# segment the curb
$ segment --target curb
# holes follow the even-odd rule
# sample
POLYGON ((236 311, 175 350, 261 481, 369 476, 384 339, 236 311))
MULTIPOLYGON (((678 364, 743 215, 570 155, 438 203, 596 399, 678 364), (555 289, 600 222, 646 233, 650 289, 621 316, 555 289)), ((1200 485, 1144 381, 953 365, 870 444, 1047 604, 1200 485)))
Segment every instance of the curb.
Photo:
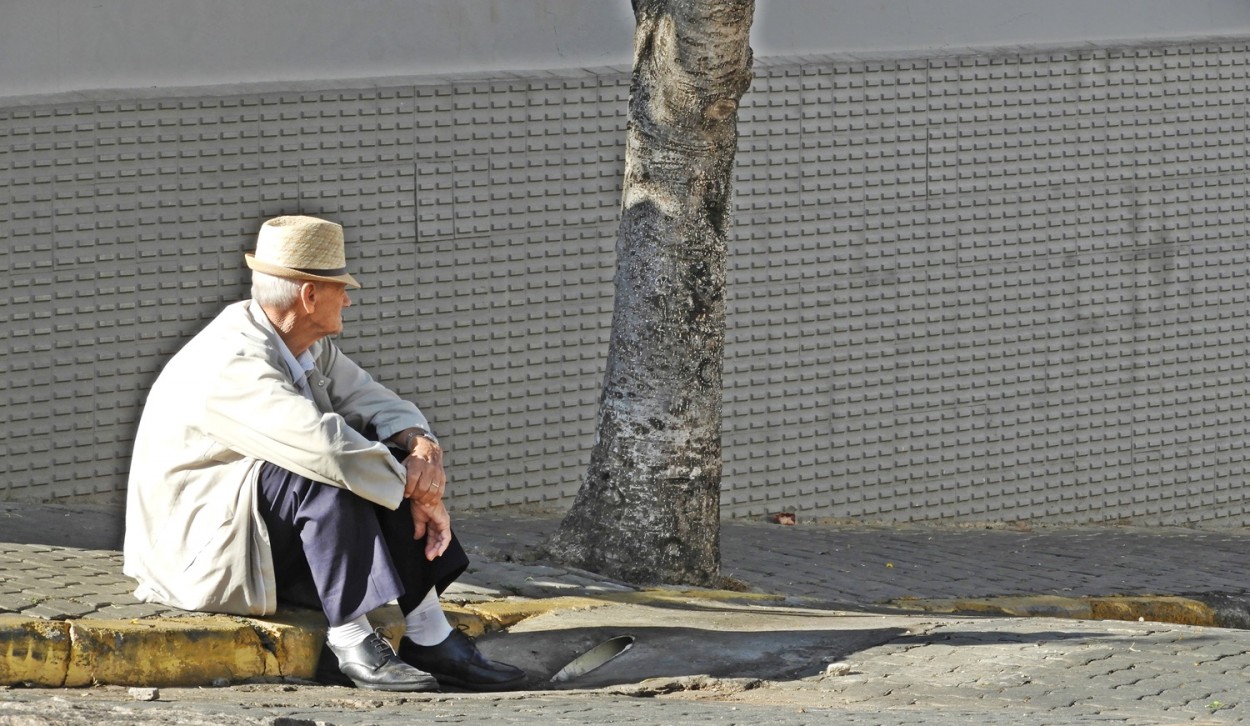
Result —
MULTIPOLYGON (((0 686, 79 687, 106 684, 128 686, 165 687, 210 686, 249 680, 313 679, 325 636, 325 621, 321 614, 311 610, 282 609, 272 617, 263 619, 234 616, 190 613, 184 616, 115 620, 92 619, 52 620, 0 614, 0 686)), ((780 603, 786 599, 780 596, 709 590, 650 590, 607 593, 603 595, 499 600, 465 604, 444 603, 444 610, 451 625, 474 637, 508 628, 526 619, 554 611, 593 608, 625 603, 670 605, 697 600, 747 604, 780 603)), ((394 643, 402 636, 405 623, 397 605, 388 605, 369 614, 371 624, 394 643)))
POLYGON ((324 636, 324 620, 312 611, 305 613, 287 612, 265 621, 222 615, 195 615, 127 620, 44 620, 8 615, 0 616, 0 685, 23 685, 53 687, 81 687, 102 684, 164 686, 203 685, 252 678, 311 678, 324 636))
POLYGON ((1134 596, 1130 595, 1073 597, 1053 596, 1015 596, 976 598, 933 599, 907 598, 889 601, 885 605, 904 611, 949 614, 988 615, 1152 622, 1209 627, 1250 629, 1250 595, 1212 593, 1173 596, 1155 595, 1134 596))
MULTIPOLYGON (((218 686, 249 680, 313 680, 325 635, 325 621, 319 612, 286 608, 267 619, 191 613, 184 616, 117 620, 52 620, 0 614, 0 686, 81 687, 104 684, 125 686, 170 687, 218 686)), ((901 599, 883 605, 902 612, 1156 622, 1199 626, 1250 629, 1250 595, 1216 593, 1181 596, 1123 596, 1089 597, 1033 596, 943 599, 901 599)), ((651 589, 535 599, 521 598, 443 605, 450 624, 473 637, 504 630, 532 617, 558 611, 589 609, 624 604, 676 606, 701 603, 786 607, 822 607, 820 602, 780 595, 697 589, 651 589)), ((397 606, 390 605, 369 614, 370 622, 394 643, 403 635, 403 618, 397 606)))

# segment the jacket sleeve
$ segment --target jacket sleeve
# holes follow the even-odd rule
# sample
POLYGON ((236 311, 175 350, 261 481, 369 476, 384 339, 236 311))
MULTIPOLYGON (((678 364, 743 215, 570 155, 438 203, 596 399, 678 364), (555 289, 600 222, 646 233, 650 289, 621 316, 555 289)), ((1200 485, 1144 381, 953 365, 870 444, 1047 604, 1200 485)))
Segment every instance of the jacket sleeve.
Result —
POLYGON ((295 388, 288 375, 266 357, 242 351, 226 357, 216 376, 205 383, 210 386, 202 418, 206 434, 226 448, 245 456, 267 461, 314 480, 348 489, 369 500, 393 509, 403 500, 404 472, 383 444, 369 440, 351 426, 342 414, 322 411, 295 388))
POLYGON ((378 438, 383 441, 402 430, 415 426, 431 431, 430 426, 426 418, 416 405, 401 398, 388 388, 377 382, 364 370, 342 352, 330 340, 324 340, 316 361, 327 382, 327 388, 333 410, 343 416, 350 425, 358 431, 374 430, 378 438))

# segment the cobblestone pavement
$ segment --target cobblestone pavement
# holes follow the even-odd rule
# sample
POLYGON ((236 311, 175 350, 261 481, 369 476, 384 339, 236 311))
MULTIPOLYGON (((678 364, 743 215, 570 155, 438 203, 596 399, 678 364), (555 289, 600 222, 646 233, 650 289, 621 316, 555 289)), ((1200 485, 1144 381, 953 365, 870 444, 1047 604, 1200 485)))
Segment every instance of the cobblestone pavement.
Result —
MULTIPOLYGON (((1250 529, 1204 531, 1177 527, 1140 528, 1117 526, 1021 529, 997 527, 870 527, 861 525, 813 524, 785 525, 735 520, 721 523, 722 573, 764 591, 852 604, 880 603, 908 597, 925 598, 981 597, 995 595, 1061 595, 1072 596, 1130 594, 1250 593, 1250 529)), ((470 543, 502 557, 540 546, 558 527, 558 518, 507 517, 493 513, 467 513, 459 517, 461 535, 470 543)))
MULTIPOLYGON (((819 524, 789 526, 733 520, 722 524, 722 572, 759 590, 859 607, 905 598, 984 597, 998 595, 1083 595, 1224 593, 1242 595, 1250 591, 1250 530, 1213 531, 1171 528, 1094 527, 1023 530, 996 528, 893 528, 819 524)), ((168 609, 137 603, 128 595, 134 584, 120 574, 121 515, 117 509, 21 505, 0 503, 0 612, 51 618, 121 618, 170 613, 168 609)), ((470 551, 501 562, 529 559, 559 526, 557 517, 520 517, 491 512, 458 513, 456 530, 470 551)))

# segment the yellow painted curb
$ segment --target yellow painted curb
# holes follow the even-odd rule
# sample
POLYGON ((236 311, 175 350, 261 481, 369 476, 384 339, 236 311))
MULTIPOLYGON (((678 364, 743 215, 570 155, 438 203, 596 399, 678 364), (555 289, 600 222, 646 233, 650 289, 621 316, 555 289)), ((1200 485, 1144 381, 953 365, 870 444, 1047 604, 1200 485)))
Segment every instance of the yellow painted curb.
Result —
POLYGON ((464 618, 475 618, 480 625, 482 632, 506 629, 528 618, 559 610, 585 609, 605 606, 613 603, 600 598, 564 596, 537 600, 500 600, 466 604, 453 608, 445 606, 445 612, 451 611, 464 618))
POLYGON ((277 675, 273 655, 267 650, 258 633, 249 623, 225 616, 204 616, 179 618, 156 618, 125 621, 83 620, 70 623, 72 645, 69 664, 63 685, 69 687, 105 684, 159 686, 191 686, 208 684, 221 677, 232 681, 268 675, 277 675))
MULTIPOLYGON (((256 630, 271 658, 267 664, 266 675, 310 679, 314 678, 317 662, 325 639, 326 623, 323 614, 310 610, 284 610, 264 619, 242 619, 256 630)), ((370 613, 371 624, 378 626, 374 613, 370 613)))
POLYGON ((512 599, 460 604, 444 603, 443 609, 452 625, 464 631, 471 637, 478 637, 487 632, 504 630, 529 618, 557 611, 586 609, 621 604, 680 603, 703 600, 725 603, 737 602, 744 603, 781 602, 787 598, 777 595, 721 590, 685 590, 651 589, 652 590, 614 592, 593 596, 562 596, 538 599, 512 599))
POLYGON ((1123 596, 1089 597, 1024 596, 956 599, 905 599, 892 601, 888 604, 902 609, 924 612, 953 614, 966 613, 1101 620, 1145 621, 1213 627, 1221 626, 1216 612, 1209 606, 1197 600, 1174 596, 1123 596))
POLYGON ((675 589, 649 589, 640 591, 609 593, 603 598, 619 603, 643 604, 654 603, 669 603, 699 601, 703 600, 721 603, 747 603, 751 604, 783 602, 786 596, 771 594, 709 589, 681 590, 675 589))
MULTIPOLYGON (((234 682, 256 678, 313 678, 325 634, 325 618, 318 612, 293 609, 262 619, 215 615, 197 615, 117 621, 96 620, 54 621, 0 614, 0 684, 69 687, 102 684, 160 686, 205 686, 220 678, 234 682)), ((889 604, 912 611, 955 614, 971 613, 1060 618, 1147 621, 1219 627, 1217 614, 1210 606, 1189 598, 1167 596, 1070 598, 1053 596, 897 600, 889 604)), ((601 595, 504 600, 462 604, 443 603, 450 622, 473 637, 507 628, 535 616, 563 610, 581 610, 623 604, 665 604, 703 601, 756 604, 792 601, 779 595, 717 590, 655 589, 606 593, 601 595)), ((395 644, 402 636, 405 622, 397 606, 390 605, 370 613, 370 622, 395 644)))
POLYGON ((487 632, 486 621, 476 613, 461 605, 445 602, 443 606, 443 611, 452 627, 461 631, 472 638, 478 638, 487 632))
POLYGON ((954 614, 961 613, 990 614, 1004 614, 1016 616, 1055 617, 1081 619, 1092 619, 1092 609, 1089 603, 1079 598, 1070 598, 1055 596, 1023 596, 1015 597, 933 599, 908 599, 892 601, 888 604, 905 609, 924 612, 954 614))
POLYGON ((14 685, 28 683, 32 685, 58 687, 63 684, 69 663, 71 647, 70 629, 68 623, 57 621, 33 620, 24 616, 7 614, 0 616, 0 685, 14 685))
POLYGON ((1117 596, 1119 597, 1090 598, 1094 618, 1102 620, 1138 620, 1200 626, 1215 627, 1219 625, 1215 611, 1204 603, 1188 598, 1172 596, 1117 596))
MULTIPOLYGON (((327 624, 323 614, 312 610, 286 609, 264 619, 243 619, 259 632, 272 659, 265 675, 309 679, 314 679, 317 664, 325 639, 327 624)), ((370 625, 379 631, 396 648, 405 630, 403 614, 397 605, 390 604, 367 613, 370 625)))
MULTIPOLYGON (((221 615, 195 615, 127 620, 88 619, 73 621, 51 621, 15 615, 0 615, 0 685, 27 684, 50 687, 78 687, 98 684, 160 686, 204 686, 222 678, 234 682, 255 678, 313 678, 325 631, 325 618, 314 611, 286 610, 264 620, 221 615)), ((369 614, 388 633, 402 634, 403 618, 396 611, 369 614)))

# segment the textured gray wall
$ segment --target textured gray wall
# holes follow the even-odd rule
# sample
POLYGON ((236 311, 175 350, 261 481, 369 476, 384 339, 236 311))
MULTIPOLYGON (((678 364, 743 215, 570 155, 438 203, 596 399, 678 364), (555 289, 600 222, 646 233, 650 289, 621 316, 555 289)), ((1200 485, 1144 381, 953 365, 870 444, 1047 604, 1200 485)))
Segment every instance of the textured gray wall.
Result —
MULTIPOLYGON (((801 515, 889 520, 999 520, 1247 523, 1247 336, 1250 46, 1243 39, 1139 46, 763 62, 743 109, 731 265, 723 510, 728 517, 796 509, 801 515)), ((224 92, 121 94, 0 103, 0 229, 6 256, 0 373, 4 467, 0 497, 44 499, 121 491, 141 396, 164 360, 225 302, 245 294, 242 257, 262 219, 285 212, 323 214, 348 225, 350 262, 367 287, 356 295, 342 345, 386 382, 419 400, 449 445, 456 506, 564 505, 575 492, 589 451, 608 330, 627 78, 618 71, 567 71, 509 78, 274 85, 224 92)))
POLYGON ((727 508, 732 514, 789 507, 811 514, 890 519, 1037 519, 1070 522, 1130 518, 1140 522, 1246 523, 1247 333, 1248 56, 1241 43, 1028 53, 777 68, 758 82, 743 144, 730 361, 727 508))

